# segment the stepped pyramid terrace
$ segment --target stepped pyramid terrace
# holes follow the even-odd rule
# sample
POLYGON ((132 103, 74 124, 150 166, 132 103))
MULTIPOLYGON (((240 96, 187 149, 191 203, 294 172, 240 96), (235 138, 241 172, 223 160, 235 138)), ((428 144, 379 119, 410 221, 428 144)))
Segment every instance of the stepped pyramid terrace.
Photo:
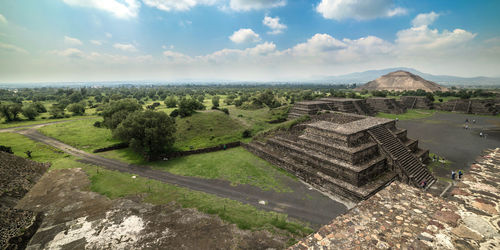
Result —
POLYGON ((491 115, 495 115, 500 112, 499 107, 496 106, 495 100, 487 100, 475 99, 467 100, 459 99, 457 100, 451 100, 447 102, 441 103, 436 103, 435 106, 436 109, 446 111, 457 112, 469 114, 491 115))
POLYGON ((314 101, 304 101, 295 103, 288 115, 289 119, 297 118, 303 115, 314 115, 323 110, 337 111, 341 112, 357 114, 362 115, 372 115, 376 112, 368 106, 365 100, 361 99, 341 98, 322 98, 314 101))
POLYGON ((434 109, 434 103, 426 97, 424 96, 402 96, 400 100, 400 101, 406 108, 407 109, 434 109))
POLYGON ((397 128, 394 120, 337 112, 326 111, 318 115, 313 115, 309 121, 298 124, 287 131, 279 131, 261 137, 244 146, 258 156, 296 175, 301 179, 323 191, 355 202, 366 199, 381 189, 387 184, 396 179, 414 186, 418 186, 425 181, 427 188, 434 183, 435 179, 422 163, 428 158, 428 150, 419 149, 417 140, 407 138, 407 130, 397 128))
POLYGON ((366 99, 366 103, 374 110, 378 112, 381 112, 395 114, 401 114, 406 112, 406 107, 401 104, 398 102, 393 98, 373 97, 374 98, 370 98, 366 99))

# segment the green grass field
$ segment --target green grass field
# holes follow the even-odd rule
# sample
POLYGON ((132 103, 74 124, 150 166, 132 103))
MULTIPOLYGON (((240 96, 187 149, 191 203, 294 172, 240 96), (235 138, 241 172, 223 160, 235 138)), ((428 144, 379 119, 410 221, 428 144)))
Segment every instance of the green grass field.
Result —
POLYGON ((247 184, 255 186, 265 190, 273 190, 277 192, 287 192, 291 191, 283 182, 283 177, 286 175, 295 179, 294 177, 284 171, 277 168, 247 151, 244 148, 238 147, 227 150, 187 156, 172 159, 168 161, 144 162, 142 158, 129 149, 123 149, 99 153, 101 156, 122 161, 133 164, 153 166, 156 169, 167 171, 177 175, 192 176, 209 179, 218 179, 230 181, 233 185, 243 184, 247 184))
POLYGON ((209 147, 231 142, 242 140, 242 133, 245 128, 242 123, 219 111, 212 111, 198 112, 189 117, 176 119, 176 125, 177 129, 176 136, 176 140, 174 146, 177 150, 182 151, 194 149, 209 147))
POLYGON ((96 149, 110 146, 122 142, 119 140, 112 138, 111 130, 104 128, 97 128, 92 125, 97 121, 102 121, 102 118, 96 118, 94 119, 88 119, 68 122, 50 125, 40 128, 39 131, 45 135, 55 138, 70 145, 88 152, 91 152, 96 149))
POLYGON ((288 219, 286 214, 264 211, 237 201, 218 197, 213 195, 187 189, 141 177, 133 178, 131 174, 108 170, 94 166, 77 162, 75 158, 49 146, 31 140, 21 135, 12 133, 0 133, 0 145, 11 146, 16 156, 27 157, 24 153, 27 149, 33 151, 33 160, 40 162, 52 162, 51 170, 80 167, 88 174, 91 181, 90 190, 101 194, 113 199, 139 194, 145 194, 145 201, 154 204, 165 204, 174 201, 186 208, 194 208, 202 212, 218 215, 222 219, 227 222, 236 224, 240 229, 259 230, 267 230, 272 233, 279 232, 293 238, 303 237, 314 231, 303 223, 288 219))
POLYGON ((22 135, 13 133, 0 133, 0 145, 11 147, 15 155, 26 158, 28 156, 24 153, 28 150, 32 151, 32 156, 31 160, 39 162, 51 162, 52 164, 51 169, 55 169, 71 167, 74 167, 81 163, 76 162, 73 157, 57 149, 35 141, 29 139, 22 135))
POLYGON ((426 118, 431 116, 436 112, 438 111, 434 110, 426 110, 412 109, 408 109, 406 113, 402 114, 397 114, 379 113, 375 116, 382 118, 394 119, 398 118, 400 120, 406 120, 419 119, 426 118))

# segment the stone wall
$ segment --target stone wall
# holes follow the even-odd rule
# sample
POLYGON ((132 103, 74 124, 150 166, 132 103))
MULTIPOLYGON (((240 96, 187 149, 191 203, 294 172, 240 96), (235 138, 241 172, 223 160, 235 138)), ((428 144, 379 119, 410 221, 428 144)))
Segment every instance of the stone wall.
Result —
POLYGON ((500 188, 498 184, 500 180, 500 148, 489 150, 472 165, 470 171, 465 173, 464 177, 461 181, 457 181, 444 198, 438 197, 402 183, 395 182, 370 198, 360 203, 345 214, 336 218, 329 224, 324 226, 289 249, 424 249, 497 249, 500 245, 500 225, 499 221, 500 209, 500 188))

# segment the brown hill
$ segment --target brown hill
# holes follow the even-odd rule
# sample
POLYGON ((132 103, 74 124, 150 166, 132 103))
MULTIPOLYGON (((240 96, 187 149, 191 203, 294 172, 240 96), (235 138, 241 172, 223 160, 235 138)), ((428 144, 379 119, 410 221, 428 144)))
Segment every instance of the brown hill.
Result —
POLYGON ((448 89, 437 84, 431 81, 426 80, 419 76, 406 71, 396 71, 391 73, 384 75, 375 80, 369 82, 359 87, 360 90, 366 89, 367 90, 384 90, 393 91, 416 90, 421 89, 427 92, 443 91, 447 91, 448 89))

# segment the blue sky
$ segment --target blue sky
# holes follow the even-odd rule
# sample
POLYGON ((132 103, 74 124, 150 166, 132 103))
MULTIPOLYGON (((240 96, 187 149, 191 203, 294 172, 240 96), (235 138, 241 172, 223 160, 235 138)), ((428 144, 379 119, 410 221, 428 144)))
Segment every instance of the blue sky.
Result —
POLYGON ((500 39, 499 18, 500 1, 432 0, 425 1, 383 0, 360 1, 355 0, 111 0, 0 0, 0 82, 147 80, 175 81, 180 80, 225 80, 266 81, 309 80, 322 76, 347 74, 353 72, 391 67, 412 67, 427 73, 463 76, 500 76, 500 39))

